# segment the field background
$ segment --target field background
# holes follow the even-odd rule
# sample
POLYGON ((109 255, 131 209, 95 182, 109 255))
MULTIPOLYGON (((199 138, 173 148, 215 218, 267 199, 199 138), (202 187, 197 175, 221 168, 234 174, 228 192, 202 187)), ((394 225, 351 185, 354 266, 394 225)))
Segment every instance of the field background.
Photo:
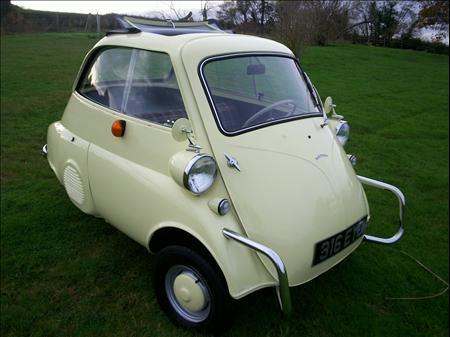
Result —
MULTIPOLYGON (((443 278, 448 281, 448 56, 394 49, 349 45, 307 48, 301 62, 323 97, 333 96, 338 113, 345 115, 351 126, 351 137, 346 150, 358 156, 357 173, 392 183, 402 189, 407 198, 406 234, 398 245, 387 247, 363 243, 357 251, 335 268, 307 284, 292 289, 294 313, 290 319, 283 318, 278 309, 273 289, 267 289, 248 296, 236 304, 234 324, 225 336, 448 336, 448 293, 429 300, 387 300, 386 297, 426 296, 441 291, 445 286, 399 251, 413 255, 443 278)), ((95 37, 84 34, 54 34, 4 35, 1 39, 1 336, 192 336, 189 332, 174 327, 159 309, 151 285, 152 258, 144 249, 103 221, 83 214, 73 206, 39 151, 46 140, 46 127, 60 118, 71 91, 71 86, 85 53, 96 42, 95 37)), ((397 205, 394 197, 383 191, 368 191, 372 214, 371 233, 390 234, 397 223, 397 205)))

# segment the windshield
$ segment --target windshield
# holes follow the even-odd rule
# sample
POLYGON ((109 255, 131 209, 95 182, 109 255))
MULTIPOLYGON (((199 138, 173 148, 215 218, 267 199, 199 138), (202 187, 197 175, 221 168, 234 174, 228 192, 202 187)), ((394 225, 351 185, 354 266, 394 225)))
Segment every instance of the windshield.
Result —
POLYGON ((203 77, 212 101, 220 128, 227 134, 234 134, 249 130, 254 128, 308 116, 321 116, 317 101, 312 95, 312 90, 301 75, 301 71, 294 60, 287 57, 273 56, 240 55, 231 57, 216 58, 206 62, 202 69, 203 77))

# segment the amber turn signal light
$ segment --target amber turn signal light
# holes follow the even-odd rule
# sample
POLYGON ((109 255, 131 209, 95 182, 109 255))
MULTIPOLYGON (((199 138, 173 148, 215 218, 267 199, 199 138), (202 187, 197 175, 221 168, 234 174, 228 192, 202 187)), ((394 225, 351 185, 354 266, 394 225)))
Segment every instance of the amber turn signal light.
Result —
POLYGON ((126 121, 122 120, 115 120, 112 125, 111 130, 112 134, 116 137, 123 137, 123 136, 125 132, 126 125, 126 121))

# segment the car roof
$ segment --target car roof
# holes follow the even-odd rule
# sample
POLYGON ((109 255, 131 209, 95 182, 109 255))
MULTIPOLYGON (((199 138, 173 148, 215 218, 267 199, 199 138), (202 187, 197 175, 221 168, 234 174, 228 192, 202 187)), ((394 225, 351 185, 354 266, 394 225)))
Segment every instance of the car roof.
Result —
POLYGON ((93 48, 104 46, 118 46, 135 48, 166 53, 173 57, 192 57, 196 59, 203 59, 215 55, 239 53, 243 52, 272 53, 279 53, 293 55, 291 51, 284 45, 275 41, 250 35, 232 34, 221 32, 208 33, 204 32, 200 33, 193 33, 174 35, 165 35, 149 32, 141 31, 139 32, 108 35, 99 41, 93 48))

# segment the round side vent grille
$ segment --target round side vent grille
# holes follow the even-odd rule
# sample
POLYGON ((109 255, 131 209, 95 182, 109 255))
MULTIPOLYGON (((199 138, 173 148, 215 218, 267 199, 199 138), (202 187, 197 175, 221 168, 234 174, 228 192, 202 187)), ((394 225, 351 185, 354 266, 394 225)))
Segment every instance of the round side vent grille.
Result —
POLYGON ((78 172, 75 168, 71 166, 67 166, 64 171, 63 179, 65 188, 70 198, 77 203, 81 205, 84 201, 84 191, 82 182, 80 176, 78 172))

